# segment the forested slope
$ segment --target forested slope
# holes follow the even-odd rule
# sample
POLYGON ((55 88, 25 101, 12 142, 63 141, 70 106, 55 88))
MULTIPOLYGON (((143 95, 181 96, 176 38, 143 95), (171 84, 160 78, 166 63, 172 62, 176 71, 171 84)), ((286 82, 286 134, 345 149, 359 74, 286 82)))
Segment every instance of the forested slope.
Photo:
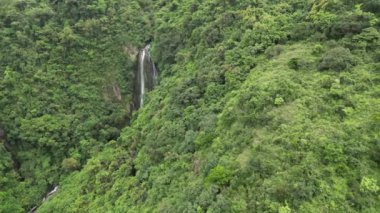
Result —
MULTIPOLYGON (((74 37, 79 36, 84 43, 94 48, 92 57, 84 55, 85 48, 75 46, 67 56, 69 61, 61 59, 63 53, 51 54, 46 63, 30 65, 33 75, 26 71, 24 63, 11 61, 14 50, 2 47, 8 54, 1 55, 2 82, 2 123, 18 160, 32 159, 28 155, 39 156, 35 160, 26 162, 55 169, 49 173, 44 168, 27 170, 21 165, 19 171, 9 172, 9 166, 3 169, 6 175, 32 174, 27 180, 17 181, 10 177, 4 185, 23 187, 28 180, 36 182, 53 178, 55 183, 64 170, 62 162, 67 157, 84 163, 88 156, 92 156, 80 170, 61 177, 59 192, 40 207, 38 212, 335 212, 378 212, 380 208, 380 159, 378 154, 380 150, 380 74, 380 3, 375 0, 345 0, 219 1, 215 0, 145 1, 81 1, 82 9, 60 10, 75 1, 68 1, 55 9, 52 2, 49 7, 66 14, 74 13, 72 21, 53 21, 60 24, 56 34, 70 27, 74 37), (111 71, 114 82, 129 84, 135 63, 117 47, 140 47, 152 40, 152 55, 160 70, 160 85, 149 93, 143 108, 134 113, 130 126, 126 127, 118 134, 130 97, 119 102, 106 99, 94 88, 103 88, 108 75, 104 74, 109 66, 119 66, 111 71), (108 17, 112 21, 106 28, 112 30, 91 39, 74 28, 86 17, 85 9, 94 4, 96 8, 107 8, 96 12, 104 15, 88 18, 98 20, 108 17), (84 93, 93 98, 82 99, 62 88, 62 98, 49 95, 58 85, 49 85, 49 74, 44 74, 45 81, 33 84, 34 76, 49 63, 60 64, 57 69, 48 68, 51 77, 80 94, 84 93), (100 125, 99 129, 92 126, 76 127, 87 123, 77 118, 81 113, 93 115, 85 117, 92 125, 100 125), (79 75, 65 81, 66 76, 52 70, 75 71, 79 75), (28 85, 45 87, 36 95, 23 88, 28 85), (12 98, 17 98, 20 108, 9 108, 12 98), (6 81, 12 77, 17 83, 8 85, 6 81), (73 99, 65 109, 66 96, 73 99), (10 121, 16 113, 20 123, 10 121), (71 139, 63 138, 66 128, 71 139), (41 99, 52 105, 41 104, 41 99), (69 111, 78 106, 81 110, 69 111)), ((20 207, 34 204, 39 201, 23 201, 32 197, 9 188, 5 207, 13 208, 13 200, 20 202, 20 207)), ((2 161, 12 162, 10 154, 1 156, 2 161)), ((128 96, 130 87, 124 85, 123 93, 128 96)), ((12 26, 1 28, 6 34, 12 26)), ((31 45, 39 44, 32 40, 31 45)))
POLYGON ((129 109, 131 97, 134 62, 138 46, 145 44, 144 32, 139 25, 145 26, 147 22, 134 13, 140 9, 138 4, 127 4, 123 1, 68 1, 0 0, 0 125, 6 136, 0 140, 0 212, 9 212, 26 211, 40 202, 46 193, 59 183, 60 177, 80 168, 90 156, 99 151, 104 144, 110 140, 118 138, 120 129, 128 123, 129 109))

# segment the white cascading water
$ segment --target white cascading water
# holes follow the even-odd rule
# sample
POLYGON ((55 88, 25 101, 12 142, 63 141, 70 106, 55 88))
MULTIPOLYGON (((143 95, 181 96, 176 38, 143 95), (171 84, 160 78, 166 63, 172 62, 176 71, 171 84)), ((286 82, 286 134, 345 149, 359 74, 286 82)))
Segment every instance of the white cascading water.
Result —
POLYGON ((144 48, 141 52, 139 60, 140 62, 139 70, 140 80, 140 107, 143 107, 143 104, 144 100, 143 100, 145 92, 145 81, 144 68, 144 64, 146 53, 147 50, 146 50, 149 45, 148 46, 144 48))
MULTIPOLYGON (((42 203, 43 203, 49 199, 51 197, 58 192, 59 186, 55 186, 52 191, 51 191, 43 198, 42 203)), ((38 206, 34 206, 31 210, 28 211, 28 213, 36 213, 39 207, 38 206)))
POLYGON ((144 103, 144 96, 146 92, 152 90, 157 83, 158 79, 158 72, 152 59, 151 60, 150 51, 150 45, 146 45, 140 52, 139 57, 139 64, 137 76, 137 80, 135 83, 137 87, 136 88, 136 95, 139 98, 135 101, 138 101, 138 108, 139 108, 143 107, 144 103))

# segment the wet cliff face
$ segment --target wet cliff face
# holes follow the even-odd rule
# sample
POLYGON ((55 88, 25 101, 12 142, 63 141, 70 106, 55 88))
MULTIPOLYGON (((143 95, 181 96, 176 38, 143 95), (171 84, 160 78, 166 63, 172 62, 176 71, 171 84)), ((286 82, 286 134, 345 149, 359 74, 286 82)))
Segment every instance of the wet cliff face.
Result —
POLYGON ((157 83, 158 77, 158 73, 154 63, 150 55, 150 45, 148 45, 141 50, 140 51, 138 57, 138 67, 135 73, 134 89, 133 98, 133 109, 136 110, 143 106, 144 104, 144 97, 146 93, 150 91, 154 88, 157 83))
POLYGON ((0 141, 3 140, 5 140, 5 132, 2 125, 0 123, 0 141))

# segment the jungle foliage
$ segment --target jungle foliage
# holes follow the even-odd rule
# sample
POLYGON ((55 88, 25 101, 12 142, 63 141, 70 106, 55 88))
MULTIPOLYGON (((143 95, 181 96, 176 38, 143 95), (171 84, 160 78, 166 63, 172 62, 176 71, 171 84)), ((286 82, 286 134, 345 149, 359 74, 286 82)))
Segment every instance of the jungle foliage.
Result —
POLYGON ((0 146, 0 204, 0 212, 16 212, 29 209, 40 202, 47 191, 54 187, 62 177, 74 170, 78 170, 88 158, 99 151, 106 142, 119 137, 120 129, 128 123, 129 111, 134 65, 133 58, 128 55, 136 53, 126 47, 141 45, 145 40, 143 36, 137 37, 133 34, 146 22, 133 13, 138 12, 139 5, 127 4, 123 1, 68 1, 0 0, 0 7, 0 100, 0 121, 4 134, 0 146))
POLYGON ((26 0, 12 1, 0 0, 0 43, 2 51, 0 55, 0 116, 6 137, 0 147, 0 212, 22 212, 40 203, 44 194, 51 186, 60 184, 60 191, 39 207, 39 212, 344 212, 378 212, 380 208, 380 17, 379 5, 376 0, 224 0, 179 0, 167 1, 129 0, 44 1, 26 0), (160 85, 147 95, 145 106, 128 117, 133 75, 136 65, 134 50, 148 42, 152 42, 152 55, 160 70, 160 85), (116 86, 120 88, 123 97, 120 101, 113 93, 116 86))

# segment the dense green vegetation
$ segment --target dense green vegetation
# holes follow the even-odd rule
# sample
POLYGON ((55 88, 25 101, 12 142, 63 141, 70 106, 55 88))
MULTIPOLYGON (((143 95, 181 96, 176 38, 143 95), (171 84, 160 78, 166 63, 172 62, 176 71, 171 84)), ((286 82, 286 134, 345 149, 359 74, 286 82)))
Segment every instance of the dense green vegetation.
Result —
POLYGON ((41 206, 38 212, 292 212, 380 212, 380 16, 380 3, 376 0, 263 0, 247 1, 188 0, 166 1, 129 0, 43 1, 26 0, 12 1, 0 0, 0 43, 2 51, 0 55, 0 105, 1 123, 6 133, 0 148, 0 212, 22 212, 40 203, 43 196, 51 186, 60 184, 60 191, 41 206), (149 94, 143 107, 128 118, 133 75, 136 65, 136 49, 152 41, 152 55, 160 70, 160 85, 149 94), (122 99, 116 93, 120 89, 122 99))
POLYGON ((28 209, 39 203, 46 192, 59 182, 59 178, 74 170, 79 169, 86 159, 99 151, 104 144, 110 140, 118 138, 120 129, 128 123, 129 106, 131 95, 134 64, 133 58, 128 55, 137 53, 133 46, 144 44, 144 36, 135 37, 134 32, 141 30, 139 25, 143 25, 146 20, 138 19, 135 13, 137 5, 128 5, 122 1, 107 2, 103 1, 26 1, 0 0, 0 7, 0 91, 0 122, 3 126, 7 138, 0 145, 0 212, 14 212, 23 208, 28 209))

